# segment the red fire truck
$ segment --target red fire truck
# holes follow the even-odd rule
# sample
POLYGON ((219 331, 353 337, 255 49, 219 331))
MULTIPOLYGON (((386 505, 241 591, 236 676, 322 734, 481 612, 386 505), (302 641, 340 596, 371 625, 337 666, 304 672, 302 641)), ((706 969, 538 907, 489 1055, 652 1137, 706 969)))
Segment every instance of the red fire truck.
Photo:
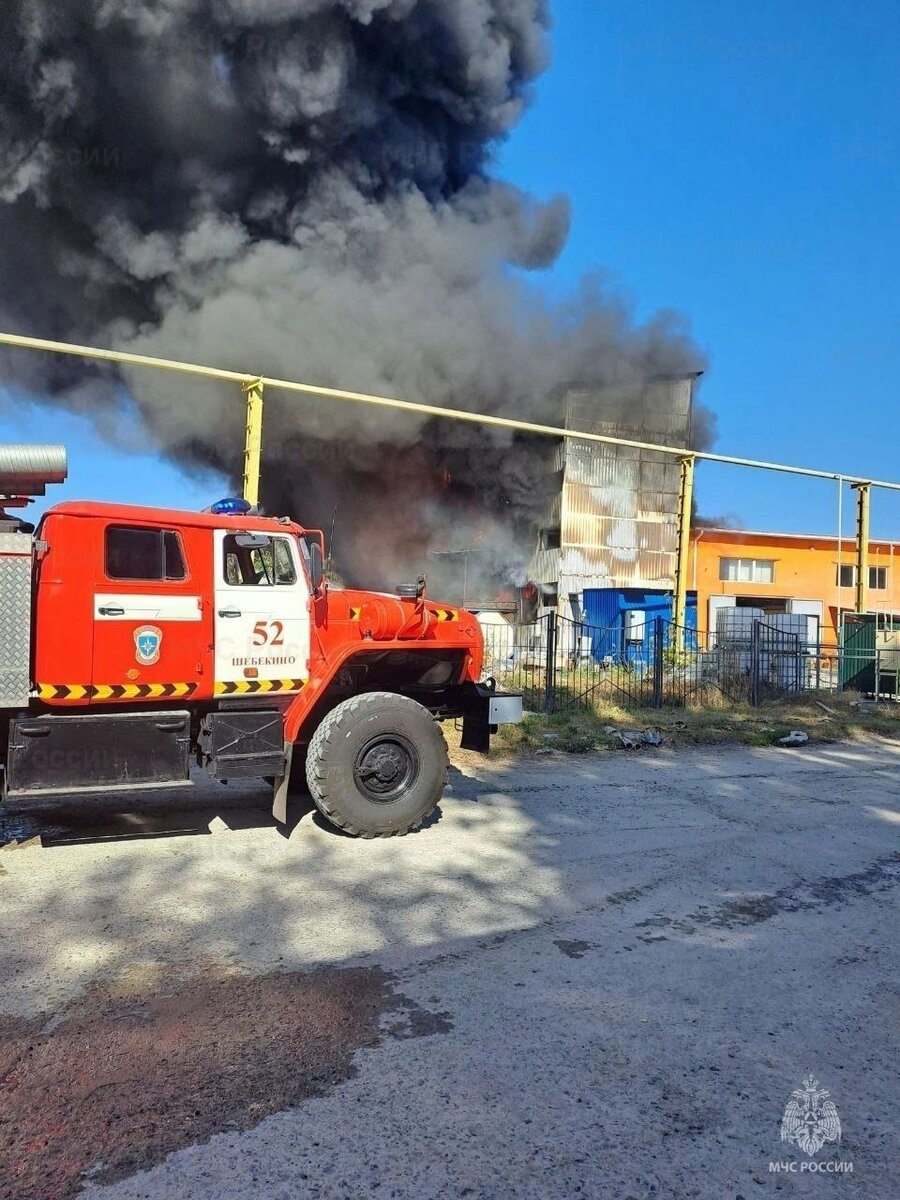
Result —
POLYGON ((325 537, 290 520, 256 515, 244 501, 225 500, 200 513, 103 503, 65 502, 48 510, 35 531, 8 511, 66 475, 62 447, 0 447, 0 749, 4 798, 191 786, 191 762, 219 781, 263 777, 273 784, 275 817, 284 822, 290 783, 304 774, 314 802, 331 823, 358 837, 392 836, 416 829, 436 807, 446 783, 447 751, 439 721, 461 719, 463 747, 484 752, 499 724, 521 720, 522 700, 482 681, 483 640, 477 618, 462 609, 430 600, 422 578, 390 595, 329 587, 325 577, 325 537))

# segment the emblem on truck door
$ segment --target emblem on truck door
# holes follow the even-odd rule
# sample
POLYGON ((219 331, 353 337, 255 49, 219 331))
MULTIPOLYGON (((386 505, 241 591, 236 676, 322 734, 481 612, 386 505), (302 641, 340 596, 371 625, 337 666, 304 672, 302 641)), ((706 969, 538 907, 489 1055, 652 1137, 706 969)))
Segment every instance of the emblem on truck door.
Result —
POLYGON ((160 658, 161 643, 163 636, 162 630, 157 627, 148 625, 137 628, 134 632, 134 638, 136 649, 135 657, 137 662, 146 666, 152 665, 158 662, 160 658))

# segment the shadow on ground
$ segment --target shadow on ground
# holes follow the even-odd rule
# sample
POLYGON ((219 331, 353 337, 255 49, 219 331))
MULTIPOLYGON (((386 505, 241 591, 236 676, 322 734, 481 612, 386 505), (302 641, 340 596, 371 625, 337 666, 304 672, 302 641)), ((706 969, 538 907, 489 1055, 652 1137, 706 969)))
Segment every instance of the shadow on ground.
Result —
POLYGON ((899 755, 885 751, 875 765, 850 749, 794 756, 745 751, 726 756, 549 757, 452 772, 440 822, 414 837, 367 843, 345 838, 314 817, 308 799, 294 800, 289 827, 280 831, 271 818, 269 788, 203 786, 194 805, 155 794, 127 813, 113 797, 10 810, 4 815, 0 886, 6 932, 0 951, 5 1016, 0 1023, 0 1121, 13 1169, 0 1194, 18 1200, 74 1196, 84 1177, 118 1178, 218 1132, 249 1127, 348 1078, 356 1051, 387 1036, 435 1035, 452 1028, 437 996, 426 1010, 403 997, 396 967, 407 960, 442 962, 485 951, 522 932, 546 927, 560 961, 576 963, 606 944, 617 928, 615 951, 703 938, 722 959, 740 962, 771 923, 871 894, 900 880, 900 867, 885 852, 884 833, 900 819, 895 779, 899 755), (553 924, 575 913, 593 922, 588 937, 560 937, 553 924), (685 889, 668 908, 654 906, 654 891, 665 885, 685 889), (859 869, 840 865, 855 854, 859 869))

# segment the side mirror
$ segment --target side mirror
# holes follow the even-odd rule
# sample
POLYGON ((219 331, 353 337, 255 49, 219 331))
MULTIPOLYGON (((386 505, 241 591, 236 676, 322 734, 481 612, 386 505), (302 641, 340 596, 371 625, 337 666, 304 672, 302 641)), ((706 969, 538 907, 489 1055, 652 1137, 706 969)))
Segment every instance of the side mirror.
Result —
POLYGON ((309 549, 309 564, 313 593, 318 596, 321 592, 325 581, 325 565, 322 547, 318 540, 311 539, 308 543, 309 549))

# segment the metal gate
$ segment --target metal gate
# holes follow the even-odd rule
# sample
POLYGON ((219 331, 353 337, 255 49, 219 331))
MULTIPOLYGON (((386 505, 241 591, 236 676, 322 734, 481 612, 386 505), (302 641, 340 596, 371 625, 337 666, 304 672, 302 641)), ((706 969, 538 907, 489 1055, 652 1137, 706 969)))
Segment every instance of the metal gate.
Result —
MULTIPOLYGON (((695 630, 661 617, 649 617, 641 640, 630 644, 623 628, 600 629, 584 625, 578 626, 579 634, 573 643, 582 648, 562 672, 557 668, 552 694, 555 711, 604 702, 627 708, 685 707, 708 702, 711 692, 719 691, 715 661, 700 648, 695 630)), ((559 636, 566 639, 570 622, 558 618, 559 636)))
POLYGON ((527 625, 490 627, 485 631, 486 671, 505 687, 522 692, 526 709, 551 713, 575 706, 590 706, 605 701, 632 707, 641 707, 651 703, 655 653, 628 653, 621 629, 604 629, 575 621, 550 613, 527 625))
POLYGON ((693 628, 680 628, 663 617, 650 617, 641 639, 630 642, 621 625, 604 629, 550 613, 527 625, 507 625, 486 631, 486 670, 506 687, 522 692, 526 709, 550 713, 605 704, 626 708, 700 707, 725 701, 759 704, 814 686, 808 678, 811 660, 801 637, 756 620, 743 641, 704 648, 693 628))
POLYGON ((719 684, 724 694, 733 701, 750 703, 755 706, 802 691, 810 685, 808 678, 811 661, 804 641, 798 634, 779 629, 761 620, 754 620, 749 629, 749 635, 742 640, 733 640, 718 647, 715 652, 719 684))

